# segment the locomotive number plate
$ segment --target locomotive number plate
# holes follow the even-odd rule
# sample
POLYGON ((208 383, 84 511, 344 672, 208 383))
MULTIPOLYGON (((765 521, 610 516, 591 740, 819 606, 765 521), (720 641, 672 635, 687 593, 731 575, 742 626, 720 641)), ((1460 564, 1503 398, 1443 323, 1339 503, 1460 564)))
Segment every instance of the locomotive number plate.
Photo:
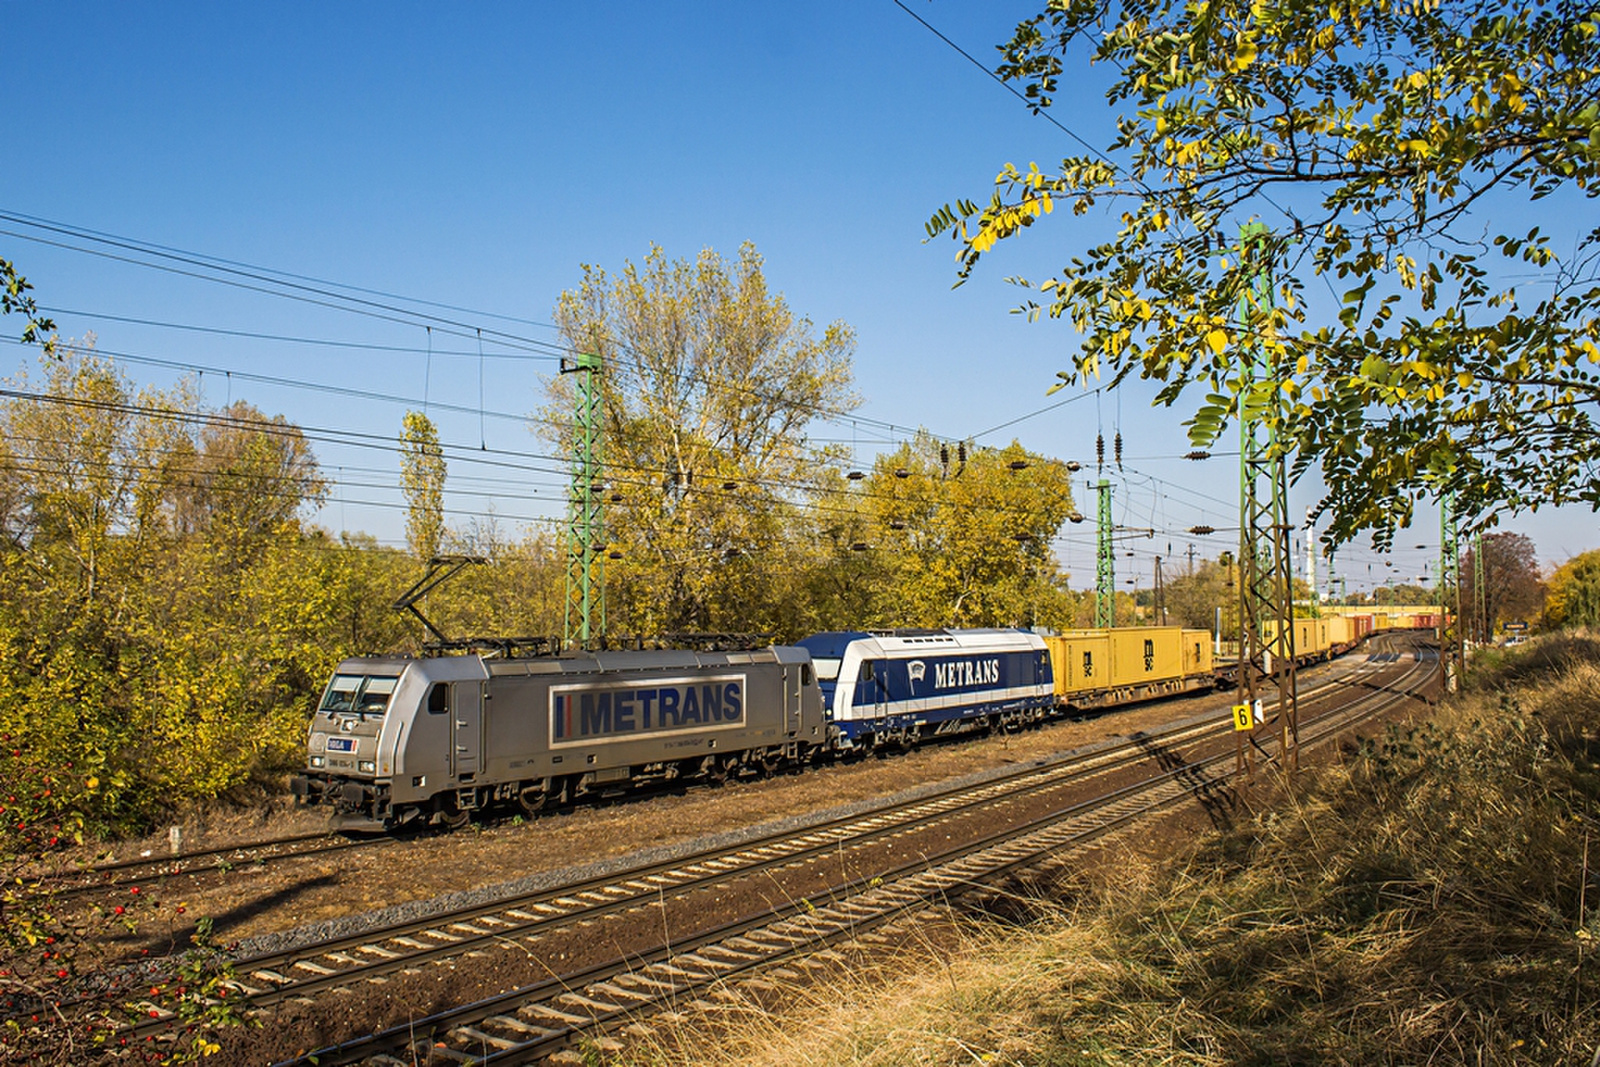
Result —
POLYGON ((354 740, 350 738, 329 738, 327 745, 327 750, 331 752, 352 752, 354 749, 354 740))

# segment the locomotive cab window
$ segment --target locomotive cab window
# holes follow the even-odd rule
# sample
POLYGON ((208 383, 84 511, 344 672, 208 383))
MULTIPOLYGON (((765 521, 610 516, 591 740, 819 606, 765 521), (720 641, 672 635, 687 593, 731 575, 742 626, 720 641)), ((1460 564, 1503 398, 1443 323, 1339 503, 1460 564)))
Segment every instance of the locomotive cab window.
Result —
POLYGON ((865 682, 873 681, 874 677, 873 663, 870 661, 864 661, 861 665, 858 677, 858 681, 865 682))
POLYGON ((428 713, 433 714, 442 714, 448 711, 449 701, 449 688, 448 683, 434 683, 430 690, 428 700, 428 713))
POLYGON ((833 657, 816 657, 813 662, 818 679, 825 682, 832 682, 838 679, 841 667, 841 659, 833 657))
POLYGON ((356 714, 364 716, 370 714, 383 714, 398 683, 398 676, 368 676, 336 674, 328 687, 319 710, 325 714, 356 714))
POLYGON ((811 665, 807 663, 801 665, 801 683, 802 687, 813 685, 813 677, 811 665))

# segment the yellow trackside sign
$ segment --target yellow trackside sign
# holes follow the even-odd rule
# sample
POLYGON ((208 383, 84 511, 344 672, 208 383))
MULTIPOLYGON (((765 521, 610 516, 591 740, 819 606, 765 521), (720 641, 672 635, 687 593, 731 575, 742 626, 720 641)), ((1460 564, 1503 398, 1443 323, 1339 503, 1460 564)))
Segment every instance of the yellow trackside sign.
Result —
POLYGON ((1253 726, 1253 717, 1251 704, 1235 704, 1232 709, 1235 731, 1250 731, 1253 726))

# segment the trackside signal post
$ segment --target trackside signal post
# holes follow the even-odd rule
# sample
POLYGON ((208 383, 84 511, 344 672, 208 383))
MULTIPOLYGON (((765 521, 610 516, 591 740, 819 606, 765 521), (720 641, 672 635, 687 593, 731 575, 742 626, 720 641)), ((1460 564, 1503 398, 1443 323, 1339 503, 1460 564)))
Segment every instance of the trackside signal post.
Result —
MULTIPOLYGON (((1256 710, 1269 678, 1278 690, 1279 749, 1284 773, 1291 775, 1298 769, 1298 718, 1293 609, 1291 525, 1288 518, 1286 461, 1276 430, 1276 415, 1281 404, 1276 355, 1257 338, 1243 342, 1251 347, 1240 356, 1241 387, 1239 409, 1241 431, 1239 704, 1256 710)), ((1274 306, 1265 226, 1254 222, 1241 228, 1241 262, 1256 266, 1248 291, 1240 298, 1239 317, 1242 334, 1254 338, 1256 314, 1274 306)), ((1238 732, 1237 765, 1253 773, 1252 749, 1256 722, 1250 730, 1238 732)))
POLYGON ((570 359, 562 358, 561 373, 577 375, 572 447, 572 470, 569 503, 564 646, 586 648, 605 637, 603 478, 601 403, 601 361, 597 353, 578 353, 570 359))

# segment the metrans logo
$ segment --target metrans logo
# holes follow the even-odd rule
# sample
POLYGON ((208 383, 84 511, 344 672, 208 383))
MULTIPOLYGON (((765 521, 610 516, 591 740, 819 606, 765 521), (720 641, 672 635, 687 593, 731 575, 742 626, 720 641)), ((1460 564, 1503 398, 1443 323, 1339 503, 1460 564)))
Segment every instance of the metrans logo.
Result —
POLYGON ((738 728, 745 724, 746 677, 742 674, 615 683, 581 684, 550 687, 551 747, 556 747, 658 737, 699 731, 738 728))
POLYGON ((998 659, 962 660, 934 664, 934 685, 936 689, 959 688, 997 685, 1000 680, 1000 664, 998 659))

